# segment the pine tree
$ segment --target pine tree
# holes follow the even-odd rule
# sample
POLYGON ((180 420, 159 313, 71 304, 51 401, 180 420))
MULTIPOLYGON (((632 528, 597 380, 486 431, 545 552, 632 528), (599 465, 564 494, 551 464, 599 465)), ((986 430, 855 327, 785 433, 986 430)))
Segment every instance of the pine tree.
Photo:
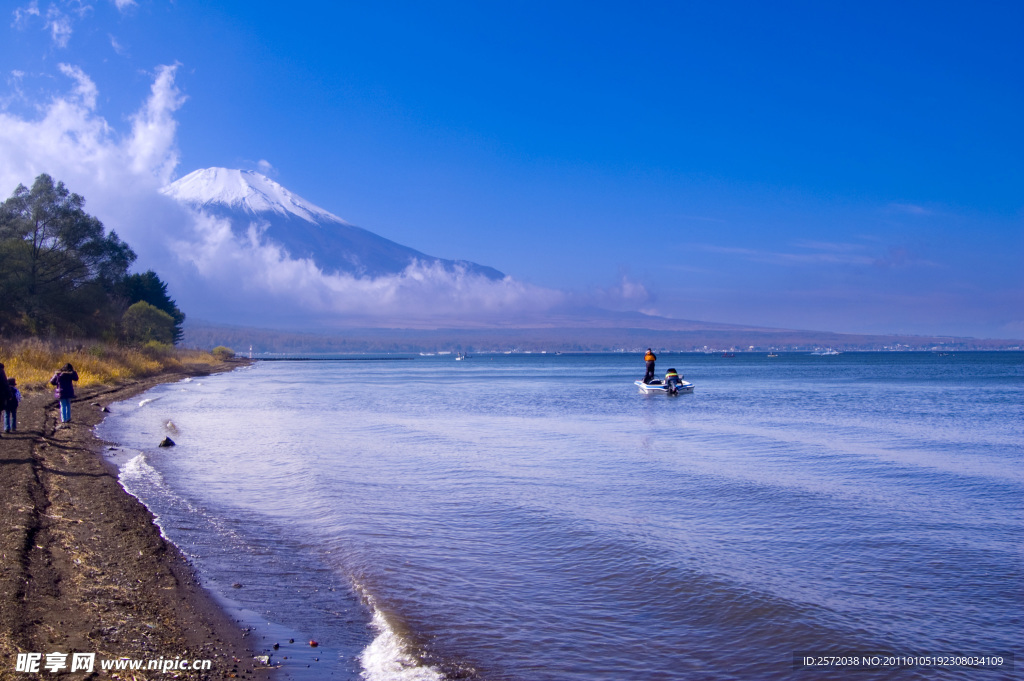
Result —
POLYGON ((49 175, 43 174, 36 178, 31 190, 20 184, 12 196, 0 205, 0 289, 4 300, 0 307, 0 328, 17 327, 32 334, 97 335, 117 320, 116 310, 111 304, 111 295, 137 256, 114 232, 106 233, 101 222, 84 211, 84 198, 69 191, 62 182, 55 183, 49 175))

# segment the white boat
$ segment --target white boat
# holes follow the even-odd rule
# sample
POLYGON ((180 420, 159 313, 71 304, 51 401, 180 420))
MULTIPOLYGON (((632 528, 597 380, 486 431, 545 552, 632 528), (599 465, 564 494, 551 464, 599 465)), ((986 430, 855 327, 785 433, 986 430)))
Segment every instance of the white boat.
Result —
POLYGON ((842 354, 840 351, 837 351, 832 348, 828 348, 828 349, 824 351, 818 351, 810 353, 816 356, 833 356, 842 354))
MULTIPOLYGON (((669 386, 661 380, 655 380, 649 383, 645 383, 641 380, 637 380, 633 383, 637 385, 640 391, 646 394, 659 393, 670 394, 669 386)), ((695 387, 694 384, 682 379, 677 391, 678 394, 688 393, 692 393, 695 387)))

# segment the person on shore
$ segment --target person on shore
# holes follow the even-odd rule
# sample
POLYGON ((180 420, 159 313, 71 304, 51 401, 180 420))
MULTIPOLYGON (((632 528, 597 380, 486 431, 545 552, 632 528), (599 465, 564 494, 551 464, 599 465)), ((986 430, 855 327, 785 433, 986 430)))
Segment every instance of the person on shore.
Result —
POLYGON ((10 396, 10 386, 5 371, 4 364, 0 362, 0 406, 6 405, 6 403, 10 396))
POLYGON ((73 382, 79 380, 79 376, 70 363, 66 363, 61 369, 56 372, 50 380, 50 384, 56 386, 55 394, 60 404, 60 413, 61 423, 68 423, 71 419, 70 404, 75 395, 73 382))
POLYGON ((21 395, 16 385, 16 379, 12 377, 8 379, 9 389, 9 395, 4 405, 3 412, 3 432, 8 433, 16 431, 17 415, 17 409, 21 399, 21 395))
POLYGON ((651 382, 654 378, 656 356, 653 353, 651 348, 648 348, 644 357, 646 364, 646 372, 643 381, 646 384, 651 382))

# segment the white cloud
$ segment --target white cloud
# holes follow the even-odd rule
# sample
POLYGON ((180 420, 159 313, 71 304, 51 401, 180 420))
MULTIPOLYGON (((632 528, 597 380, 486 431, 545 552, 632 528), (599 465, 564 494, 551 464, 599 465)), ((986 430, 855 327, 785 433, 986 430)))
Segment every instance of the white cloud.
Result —
POLYGON ((175 66, 161 67, 145 105, 134 118, 131 136, 119 136, 102 116, 96 115, 97 87, 78 66, 59 64, 60 71, 75 82, 71 92, 55 96, 45 105, 38 107, 39 116, 33 120, 0 110, 0 189, 10 191, 19 183, 29 184, 40 173, 48 173, 67 184, 94 204, 116 203, 114 196, 157 190, 166 180, 178 159, 174 139, 176 124, 171 114, 182 102, 173 83, 175 66))
POLYGON ((9 93, 0 95, 0 112, 8 107, 20 102, 24 101, 25 97, 21 87, 26 75, 25 71, 17 70, 12 70, 9 75, 5 80, 10 89, 9 93))
POLYGON ((113 0, 113 2, 117 8, 119 10, 123 12, 129 9, 137 6, 136 0, 113 0))
POLYGON ((91 111, 95 109, 98 92, 94 82, 77 66, 62 63, 57 66, 63 74, 76 81, 77 85, 73 93, 78 96, 80 104, 87 110, 91 111))
POLYGON ((112 34, 108 34, 108 35, 113 51, 120 56, 123 56, 127 54, 127 50, 112 34))
POLYGON ((63 48, 67 47, 73 32, 71 18, 52 5, 47 13, 46 28, 50 30, 51 36, 55 44, 59 47, 63 48))
POLYGON ((525 284, 509 277, 496 281, 461 270, 449 271, 439 263, 412 263, 401 273, 373 278, 323 272, 309 259, 293 259, 277 245, 263 241, 258 230, 252 226, 245 238, 236 238, 229 221, 199 212, 187 231, 169 244, 181 270, 194 274, 181 284, 185 288, 196 288, 184 294, 195 301, 197 316, 239 323, 272 323, 290 320, 310 322, 330 317, 396 324, 450 321, 494 323, 552 308, 566 300, 562 293, 525 284))
POLYGON ((588 293, 577 295, 575 302, 582 305, 615 310, 635 310, 651 302, 652 296, 644 285, 623 273, 620 277, 618 284, 609 288, 598 289, 588 293))
MULTIPOLYGON (((59 0, 50 4, 44 16, 39 7, 38 0, 33 0, 27 5, 13 10, 13 27, 19 30, 23 30, 29 27, 37 18, 42 18, 42 28, 49 33, 54 44, 60 48, 66 48, 73 34, 75 20, 83 20, 93 11, 94 7, 83 0, 59 0)), ((120 8, 124 0, 115 0, 120 8)), ((129 0, 129 4, 134 4, 134 0, 129 0)))
POLYGON ((30 4, 23 8, 17 8, 12 12, 14 19, 14 28, 23 29, 26 27, 30 17, 37 17, 41 15, 37 0, 33 0, 30 4))
POLYGON ((128 143, 129 156, 132 160, 133 171, 142 174, 152 171, 164 185, 171 180, 172 174, 178 163, 178 154, 175 145, 177 122, 172 114, 184 103, 185 99, 175 85, 174 78, 178 64, 158 67, 156 78, 151 88, 151 95, 142 109, 132 117, 132 134, 128 143))
MULTIPOLYGON (((54 43, 61 48, 66 48, 73 33, 72 18, 55 5, 51 4, 46 13, 42 27, 49 32, 54 43)), ((37 0, 33 0, 28 5, 13 10, 13 27, 19 30, 26 30, 35 18, 43 17, 37 0)), ((77 14, 81 17, 90 10, 90 6, 79 4, 77 14)))

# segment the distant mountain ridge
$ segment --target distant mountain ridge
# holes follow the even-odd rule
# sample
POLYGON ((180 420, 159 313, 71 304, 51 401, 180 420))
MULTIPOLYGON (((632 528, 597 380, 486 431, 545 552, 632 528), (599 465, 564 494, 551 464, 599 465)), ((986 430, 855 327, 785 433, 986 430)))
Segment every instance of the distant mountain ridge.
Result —
POLYGON ((504 278, 504 274, 493 268, 462 260, 449 260, 427 255, 351 224, 289 191, 278 183, 255 171, 220 168, 209 168, 194 171, 163 188, 162 193, 195 210, 230 221, 233 233, 245 238, 253 227, 259 239, 279 245, 294 259, 311 259, 325 273, 340 273, 372 278, 399 274, 415 262, 428 267, 439 266, 449 272, 462 272, 495 280, 504 278))

